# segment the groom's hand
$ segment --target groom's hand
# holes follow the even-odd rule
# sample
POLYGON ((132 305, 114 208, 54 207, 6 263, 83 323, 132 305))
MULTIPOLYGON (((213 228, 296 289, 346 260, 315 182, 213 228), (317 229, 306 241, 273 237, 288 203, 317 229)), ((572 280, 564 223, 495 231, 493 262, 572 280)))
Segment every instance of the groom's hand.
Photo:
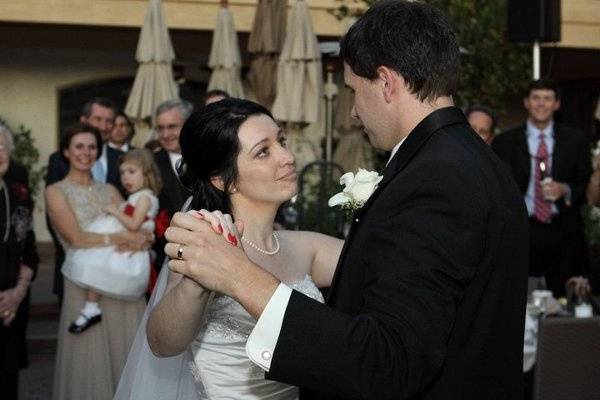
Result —
POLYGON ((169 243, 165 246, 165 253, 170 257, 169 268, 173 271, 184 275, 206 288, 230 296, 240 303, 251 315, 258 318, 280 282, 277 279, 254 263, 247 257, 242 248, 239 238, 230 241, 232 226, 224 222, 215 224, 213 220, 204 211, 200 216, 192 212, 185 214, 176 212, 165 235, 169 243))

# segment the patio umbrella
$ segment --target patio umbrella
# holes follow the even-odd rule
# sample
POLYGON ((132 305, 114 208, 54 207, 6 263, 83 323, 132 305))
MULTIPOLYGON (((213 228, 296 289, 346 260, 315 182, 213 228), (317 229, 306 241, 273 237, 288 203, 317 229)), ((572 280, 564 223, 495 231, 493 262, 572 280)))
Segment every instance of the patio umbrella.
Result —
POLYGON ((288 123, 288 141, 296 153, 297 167, 301 168, 307 163, 320 157, 311 141, 303 135, 302 128, 309 123, 317 122, 319 115, 319 108, 322 102, 322 77, 321 56, 316 37, 314 33, 306 1, 299 0, 294 2, 291 12, 286 36, 280 57, 277 74, 277 93, 272 110, 275 118, 288 123))
POLYGON ((287 0, 259 0, 254 18, 252 30, 249 37, 248 51, 252 56, 248 77, 255 99, 266 107, 271 107, 276 95, 276 88, 277 66, 281 50, 284 42, 287 16, 287 0))
POLYGON ((171 64, 175 56, 167 28, 165 24, 160 0, 150 0, 144 23, 142 27, 136 53, 136 59, 139 64, 135 79, 125 109, 125 113, 136 121, 151 117, 157 105, 164 101, 178 97, 178 89, 174 81, 171 64))
POLYGON ((286 36, 280 58, 277 76, 277 93, 273 107, 273 114, 280 120, 289 122, 306 123, 317 122, 318 108, 322 95, 322 77, 321 56, 317 40, 313 30, 306 1, 296 0, 292 7, 286 36))
POLYGON ((337 104, 335 116, 335 127, 339 136, 339 140, 333 158, 334 162, 343 167, 345 171, 356 171, 360 168, 371 170, 374 168, 374 158, 372 149, 361 128, 360 122, 351 116, 351 111, 354 99, 351 89, 342 86, 339 91, 337 99, 337 104))
POLYGON ((212 71, 208 86, 208 90, 218 89, 226 91, 233 97, 240 98, 244 98, 244 93, 240 75, 241 67, 241 58, 240 54, 237 34, 234 24, 233 17, 229 9, 226 7, 226 3, 222 3, 223 5, 218 14, 217 24, 214 32, 208 64, 212 71))

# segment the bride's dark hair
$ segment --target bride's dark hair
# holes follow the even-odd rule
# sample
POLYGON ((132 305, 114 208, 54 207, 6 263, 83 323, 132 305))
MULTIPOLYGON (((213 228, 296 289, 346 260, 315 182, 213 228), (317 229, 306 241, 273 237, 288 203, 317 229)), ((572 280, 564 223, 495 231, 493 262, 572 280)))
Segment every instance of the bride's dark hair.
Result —
POLYGON ((180 142, 182 157, 178 170, 182 183, 192 192, 193 200, 191 205, 192 209, 206 209, 210 211, 219 210, 224 213, 231 213, 231 204, 228 192, 236 181, 238 176, 236 160, 240 150, 238 131, 241 125, 251 116, 263 114, 273 118, 270 112, 262 106, 251 101, 234 98, 228 98, 217 102, 209 104, 189 117, 182 128, 180 136, 180 142), (211 181, 212 177, 220 177, 224 184, 224 191, 213 185, 211 181))

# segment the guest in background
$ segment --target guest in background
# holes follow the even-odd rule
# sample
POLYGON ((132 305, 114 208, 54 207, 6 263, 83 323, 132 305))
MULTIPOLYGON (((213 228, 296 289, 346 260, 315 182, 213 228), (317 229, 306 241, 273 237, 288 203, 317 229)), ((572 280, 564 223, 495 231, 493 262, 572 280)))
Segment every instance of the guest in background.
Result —
POLYGON ((154 264, 160 271, 164 258, 164 247, 166 243, 162 235, 174 213, 179 212, 186 199, 192 194, 181 184, 176 168, 181 156, 181 151, 179 140, 181 128, 193 111, 193 107, 189 102, 179 99, 172 99, 159 104, 155 112, 155 128, 161 148, 154 156, 162 178, 163 186, 158 197, 161 210, 157 219, 157 239, 153 249, 156 253, 156 259, 154 264))
MULTIPOLYGON (((108 399, 112 397, 127 355, 145 308, 144 297, 129 302, 104 296, 100 300, 100 306, 104 312, 102 321, 88 330, 85 335, 76 336, 68 333, 69 323, 77 318, 85 302, 85 290, 77 286, 67 278, 64 287, 64 297, 60 317, 53 394, 54 400, 108 399)), ((102 140, 98 129, 78 122, 67 129, 61 138, 60 149, 69 164, 69 172, 64 179, 47 187, 45 193, 47 211, 54 229, 63 246, 67 251, 67 263, 71 257, 69 249, 102 247, 113 244, 121 250, 136 251, 149 247, 148 234, 124 231, 110 234, 97 234, 86 231, 86 227, 111 204, 118 205, 124 200, 114 186, 91 179, 91 170, 102 150, 102 140)))
POLYGON ((229 93, 223 90, 218 89, 214 89, 206 92, 203 99, 203 104, 204 106, 230 97, 229 93))
POLYGON ((12 400, 18 398, 18 370, 27 366, 26 333, 30 301, 29 286, 35 274, 39 262, 36 247, 36 241, 32 226, 33 202, 30 193, 27 170, 10 158, 13 147, 12 132, 4 125, 0 123, 0 320, 0 391, 3 399, 12 400))
POLYGON ((125 153, 132 149, 131 142, 135 134, 135 127, 128 117, 121 110, 116 114, 114 126, 108 138, 107 145, 112 148, 119 150, 125 153))
POLYGON ((560 90, 554 82, 543 78, 530 83, 524 102, 524 106, 528 112, 528 119, 525 124, 500 134, 492 143, 493 150, 509 165, 513 175, 524 197, 530 219, 530 277, 544 277, 546 286, 557 297, 565 295, 565 284, 570 277, 581 274, 586 269, 587 259, 582 219, 579 207, 584 203, 586 188, 591 172, 589 141, 587 135, 579 130, 562 125, 554 121, 554 114, 560 107, 560 90))
MULTIPOLYGON (((97 97, 88 101, 83 107, 80 116, 80 122, 85 123, 99 130, 103 142, 107 141, 111 134, 114 124, 116 108, 113 102, 108 98, 97 97)), ((103 157, 98 160, 92 169, 93 176, 97 181, 114 184, 124 194, 123 190, 120 184, 118 166, 118 159, 123 152, 108 146, 104 145, 103 157)), ((52 238, 55 249, 55 263, 53 291, 59 298, 62 303, 63 285, 63 278, 60 270, 65 258, 65 253, 51 225, 47 216, 46 220, 48 229, 52 238)), ((47 174, 45 178, 46 187, 63 179, 69 171, 69 165, 59 149, 50 155, 47 167, 47 174)))
POLYGON ((472 128, 487 144, 491 144, 493 139, 497 121, 495 116, 491 109, 481 105, 474 105, 465 110, 465 116, 467 117, 468 121, 472 128))

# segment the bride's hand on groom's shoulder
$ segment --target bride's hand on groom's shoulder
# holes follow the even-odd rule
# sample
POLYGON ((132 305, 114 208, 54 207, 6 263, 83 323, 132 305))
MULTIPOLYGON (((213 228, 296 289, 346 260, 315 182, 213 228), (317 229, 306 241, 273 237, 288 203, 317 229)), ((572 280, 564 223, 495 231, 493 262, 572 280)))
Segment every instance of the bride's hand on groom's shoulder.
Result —
POLYGON ((168 242, 165 248, 166 254, 170 257, 169 268, 173 271, 184 275, 206 288, 212 290, 232 296, 235 291, 239 272, 246 263, 251 263, 244 252, 240 242, 241 233, 243 229, 243 223, 234 224, 230 216, 219 212, 209 212, 204 210, 181 213, 176 213, 172 219, 171 224, 165 233, 168 242))

